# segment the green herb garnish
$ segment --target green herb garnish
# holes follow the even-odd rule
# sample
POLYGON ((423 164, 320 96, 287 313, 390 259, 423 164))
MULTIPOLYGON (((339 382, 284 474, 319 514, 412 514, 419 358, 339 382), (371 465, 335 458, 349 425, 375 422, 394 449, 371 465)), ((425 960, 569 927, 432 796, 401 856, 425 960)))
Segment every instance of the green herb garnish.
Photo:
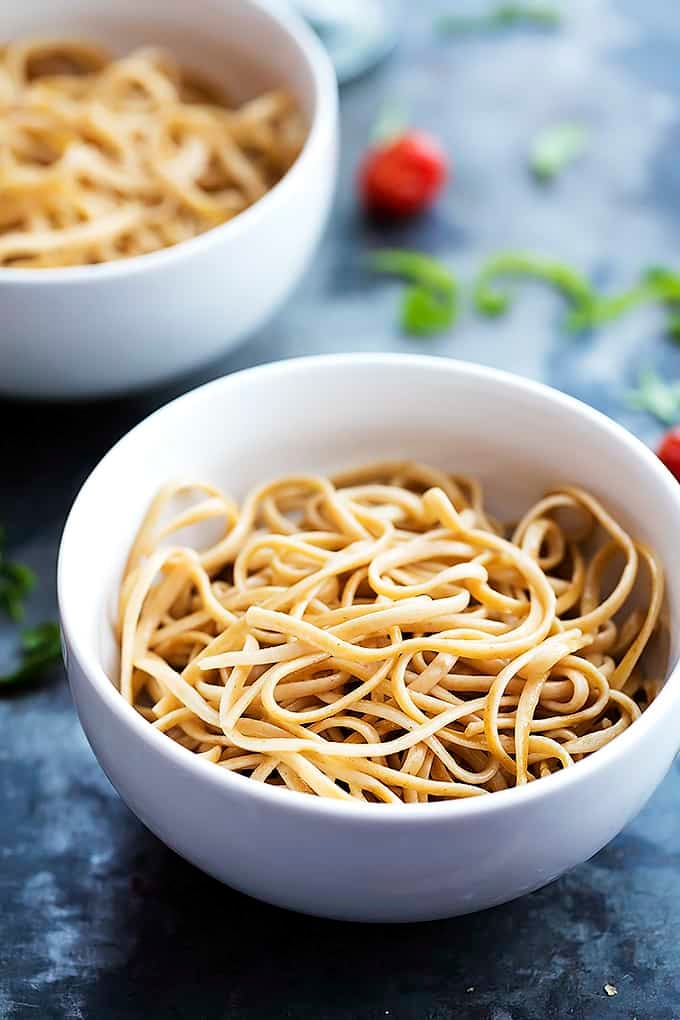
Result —
POLYGON ((572 329, 587 328, 607 323, 616 319, 628 311, 645 301, 649 297, 648 288, 643 284, 634 286, 618 295, 601 297, 599 298, 581 327, 577 316, 572 316, 572 329))
POLYGON ((680 274, 666 267, 656 266, 648 268, 643 277, 642 286, 650 298, 658 300, 665 306, 668 312, 667 331, 670 337, 676 342, 680 342, 680 274))
POLYGON ((527 25, 542 28, 557 28, 562 20, 560 14, 553 6, 516 3, 503 3, 485 14, 476 16, 454 15, 447 15, 437 19, 435 26, 437 30, 445 34, 458 34, 500 29, 522 25, 527 25))
POLYGON ((645 272, 642 280, 656 296, 669 301, 680 301, 680 274, 666 267, 660 266, 649 267, 645 272))
POLYGON ((638 387, 627 394, 626 399, 627 405, 634 409, 647 411, 665 425, 669 426, 674 424, 680 416, 680 382, 666 383, 661 378, 653 369, 649 368, 641 372, 638 381, 638 387))
POLYGON ((22 629, 20 642, 21 660, 20 664, 16 670, 6 675, 0 675, 0 686, 9 686, 20 683, 35 676, 46 667, 59 659, 61 655, 60 633, 58 625, 54 622, 47 621, 30 628, 22 629))
MULTIPOLYGON (((55 622, 45 622, 33 627, 23 629, 20 636, 21 661, 17 669, 7 675, 0 675, 0 686, 4 687, 19 683, 37 674, 46 666, 60 657, 61 652, 59 628, 55 622)), ((36 576, 32 570, 25 565, 8 560, 5 555, 5 531, 0 527, 0 608, 16 623, 24 618, 24 602, 36 585, 36 576)))
POLYGON ((640 282, 622 293, 611 297, 600 297, 595 308, 589 325, 599 325, 615 319, 636 306, 646 303, 660 303, 668 310, 667 331, 674 340, 680 340, 680 274, 665 267, 651 267, 644 272, 640 282))
POLYGON ((444 331, 454 324, 457 313, 457 288, 454 276, 446 266, 435 258, 417 252, 399 249, 385 249, 372 252, 368 257, 368 265, 373 271, 395 275, 409 281, 410 285, 404 292, 401 305, 401 325, 405 332, 415 335, 426 336, 444 331))
MULTIPOLYGON (((473 290, 474 305, 479 312, 489 317, 500 317, 511 309, 513 293, 504 282, 527 280, 547 283, 565 299, 568 309, 564 324, 570 332, 578 333, 613 321, 642 303, 661 303, 668 311, 667 330, 672 339, 680 343, 680 274, 666 267, 652 267, 645 271, 639 283, 618 294, 601 296, 585 276, 564 262, 524 253, 511 251, 499 253, 488 258, 477 275, 473 290)), ((373 252, 367 258, 367 265, 375 271, 401 276, 411 284, 403 293, 401 308, 401 325, 406 333, 423 336, 434 335, 451 327, 456 320, 458 308, 458 289, 454 275, 441 261, 419 252, 400 249, 386 249, 373 252)))
POLYGON ((499 289, 495 284, 498 278, 541 280, 549 284, 565 298, 569 306, 566 324, 571 331, 577 331, 592 325, 598 304, 598 297, 588 280, 584 276, 563 263, 520 253, 508 252, 492 256, 484 265, 477 278, 474 289, 474 302, 478 311, 489 317, 496 317, 505 314, 511 306, 511 294, 506 290, 499 289))
POLYGON ((588 144, 589 132, 585 126, 575 123, 562 123, 548 128, 538 135, 532 146, 530 154, 530 168, 535 177, 544 184, 550 182, 569 164, 582 154, 588 144))
POLYGON ((0 608, 13 620, 17 622, 24 618, 24 601, 36 585, 36 577, 32 570, 25 565, 10 561, 5 557, 5 536, 4 529, 0 528, 0 608))

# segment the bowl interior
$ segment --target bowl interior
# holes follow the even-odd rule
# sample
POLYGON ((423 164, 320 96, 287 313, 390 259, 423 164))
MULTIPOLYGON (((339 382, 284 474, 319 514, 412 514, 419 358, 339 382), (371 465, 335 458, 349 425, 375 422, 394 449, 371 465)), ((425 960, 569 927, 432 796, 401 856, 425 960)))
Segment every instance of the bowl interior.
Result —
POLYGON ((676 565, 677 523, 680 518, 680 491, 672 478, 638 441, 603 416, 555 392, 495 371, 443 360, 381 356, 349 356, 284 362, 247 371, 209 384, 161 409, 125 437, 96 468, 79 495, 65 531, 60 561, 60 605, 82 657, 99 677, 115 675, 117 652, 111 626, 122 569, 138 524, 158 486, 169 480, 208 480, 238 498, 254 485, 289 472, 328 472, 381 459, 417 458, 451 470, 475 475, 484 483, 490 509, 502 519, 512 520, 555 484, 567 482, 584 486, 598 496, 632 534, 656 548, 667 570, 670 649, 664 648, 666 671, 676 662, 680 627, 680 571, 676 565))
POLYGON ((315 94, 313 73, 302 45, 275 16, 268 12, 266 3, 252 3, 247 0, 118 0, 114 4, 107 0, 23 0, 4 9, 0 31, 2 39, 25 37, 81 37, 100 42, 120 55, 138 46, 153 45, 168 48, 183 66, 196 71, 222 87, 233 103, 240 103, 272 87, 284 86, 293 93, 310 123, 315 113, 315 94))

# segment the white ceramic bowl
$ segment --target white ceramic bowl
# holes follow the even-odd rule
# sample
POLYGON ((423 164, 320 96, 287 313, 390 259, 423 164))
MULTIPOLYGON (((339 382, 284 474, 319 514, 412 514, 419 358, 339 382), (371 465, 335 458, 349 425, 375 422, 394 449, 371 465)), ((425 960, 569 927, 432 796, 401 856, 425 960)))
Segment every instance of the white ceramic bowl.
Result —
POLYGON ((109 394, 156 383, 185 371, 229 349, 266 321, 301 277, 326 221, 335 182, 337 135, 337 89, 330 61, 310 29, 281 2, 271 0, 48 0, 25 0, 3 6, 0 37, 79 35, 101 41, 118 53, 149 42, 168 47, 184 65, 200 69, 240 102, 276 85, 286 87, 298 100, 311 128, 303 152, 285 177, 257 203, 231 221, 179 245, 144 256, 93 266, 46 269, 0 269, 0 393, 59 398, 109 394))
POLYGON ((680 486, 647 448, 608 418, 557 391, 498 371, 442 359, 392 355, 351 355, 296 360, 263 366, 220 379, 169 404, 138 426, 112 449, 83 486, 66 525, 60 553, 58 583, 67 668, 81 723, 103 768, 132 811, 163 841, 208 873, 255 897, 301 911, 343 919, 400 921, 430 919, 486 908, 540 887, 596 852, 637 813, 668 769, 680 743, 680 677, 676 668, 680 615, 680 562, 677 551, 680 516, 680 486), (156 731, 124 701, 109 679, 115 672, 116 653, 109 622, 124 561, 136 528, 152 494, 168 477, 211 480, 238 495, 255 483, 291 471, 329 471, 379 458, 412 457, 482 477, 494 508, 510 517, 557 481, 578 482, 594 492, 640 537, 656 547, 666 566, 672 640, 667 683, 644 716, 609 745, 572 768, 523 787, 463 801, 405 805, 350 804, 277 789, 218 769, 156 731))

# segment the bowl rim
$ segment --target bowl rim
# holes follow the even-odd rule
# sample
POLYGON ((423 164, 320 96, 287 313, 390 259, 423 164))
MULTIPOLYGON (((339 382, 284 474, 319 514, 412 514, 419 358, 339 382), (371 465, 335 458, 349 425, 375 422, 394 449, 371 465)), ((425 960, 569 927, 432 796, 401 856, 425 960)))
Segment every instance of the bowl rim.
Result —
POLYGON ((406 818, 445 822, 457 818, 464 820, 489 811, 500 812, 541 800, 593 776, 607 765, 624 760, 627 754, 665 715, 672 718, 672 710, 680 711, 680 656, 669 669, 664 684, 654 701, 630 727, 608 744, 574 766, 544 777, 538 782, 494 792, 491 796, 480 795, 432 803, 394 804, 336 800, 253 782, 248 777, 215 767, 152 727, 121 695, 92 650, 80 639, 77 629, 78 612, 71 612, 65 592, 71 548, 77 541, 77 519, 84 492, 96 483, 111 457, 119 455, 151 421, 181 404, 188 414, 192 404, 200 402, 208 392, 239 385, 248 376, 270 376, 284 383, 288 377, 322 365, 329 371, 359 364, 379 370, 389 365, 407 370, 416 366, 465 379, 484 380, 574 412, 624 446, 643 464, 676 505, 680 522, 680 485, 647 446, 617 422, 581 401, 550 386, 507 371, 460 360, 426 355, 363 352, 357 353, 306 356, 261 364, 215 379, 168 402, 142 420, 113 445, 88 476, 77 494, 66 521, 59 548, 57 571, 57 593, 63 639, 79 665, 85 679, 105 705, 132 734, 167 761, 168 768, 182 768, 195 775, 197 781, 210 783, 218 790, 242 797, 248 791, 261 805, 321 814, 331 819, 365 819, 370 824, 393 824, 406 818))
POLYGON ((300 153, 280 180, 253 204, 229 220, 192 237, 161 249, 108 262, 61 267, 0 267, 0 285, 32 285, 85 284, 160 268, 172 261, 191 256, 217 243, 234 238, 266 215, 272 206, 285 202, 289 189, 298 182, 322 141, 328 126, 337 122, 338 100, 337 79, 330 58, 318 38, 292 6, 276 3, 272 0, 238 0, 242 4, 258 11, 285 32, 297 45, 300 62, 306 64, 312 76, 314 112, 300 153))

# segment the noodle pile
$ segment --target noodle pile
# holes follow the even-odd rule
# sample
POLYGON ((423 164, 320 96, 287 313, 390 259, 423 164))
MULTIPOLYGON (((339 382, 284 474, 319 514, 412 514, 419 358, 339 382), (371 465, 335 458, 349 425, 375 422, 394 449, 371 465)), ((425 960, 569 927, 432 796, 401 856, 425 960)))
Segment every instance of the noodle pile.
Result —
POLYGON ((31 40, 12 42, 0 49, 0 266, 50 267, 103 262, 151 252, 186 240, 232 218, 259 199, 286 173, 301 149, 306 131, 292 98, 282 91, 268 92, 232 111, 215 90, 182 71, 167 52, 152 48, 140 49, 121 59, 112 59, 100 46, 78 41, 31 40))
POLYGON ((120 595, 121 693, 154 727, 203 758, 256 780, 332 798, 401 803, 468 797, 524 784, 568 767, 607 744, 630 725, 656 694, 656 685, 644 677, 638 661, 657 623, 663 598, 663 573, 655 553, 633 540, 589 493, 567 485, 548 494, 509 532, 486 513, 479 483, 417 463, 380 463, 330 479, 306 475, 286 477, 251 492, 240 507, 210 484, 168 485, 154 498, 130 554, 120 595), (187 526, 207 522, 221 529, 219 541, 200 551, 170 539, 187 526), (649 597, 642 608, 630 597, 640 575, 649 597))

